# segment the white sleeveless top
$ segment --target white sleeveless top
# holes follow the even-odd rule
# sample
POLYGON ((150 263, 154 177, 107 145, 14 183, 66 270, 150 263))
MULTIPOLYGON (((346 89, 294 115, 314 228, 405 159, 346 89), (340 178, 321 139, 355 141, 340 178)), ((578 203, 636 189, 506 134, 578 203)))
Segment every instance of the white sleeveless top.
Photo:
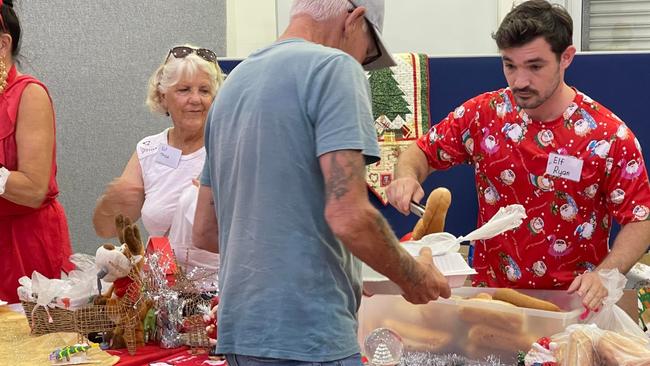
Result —
POLYGON ((203 267, 210 273, 214 272, 214 276, 205 279, 203 286, 208 287, 212 284, 216 284, 217 273, 219 265, 219 255, 193 247, 191 239, 192 228, 199 188, 193 185, 192 180, 200 176, 206 156, 206 152, 204 147, 191 154, 181 156, 179 163, 175 169, 163 164, 156 162, 160 145, 168 143, 168 128, 156 135, 146 137, 137 144, 136 150, 142 172, 144 184, 145 198, 141 213, 142 222, 150 236, 168 236, 171 247, 179 263, 188 271, 195 267, 203 267))
POLYGON ((156 162, 160 145, 168 143, 168 128, 159 134, 146 137, 137 144, 136 151, 140 164, 144 184, 145 198, 141 213, 142 221, 150 236, 166 236, 170 229, 173 217, 178 207, 179 199, 183 190, 192 185, 192 178, 198 178, 202 170, 206 155, 204 146, 195 152, 187 155, 182 155, 177 168, 173 168, 156 162))
POLYGON ((205 279, 217 284, 217 274, 219 267, 219 255, 217 254, 193 247, 192 242, 192 230, 199 190, 199 186, 191 185, 182 191, 178 204, 178 208, 175 213, 172 222, 169 234, 169 240, 172 245, 178 264, 185 268, 186 272, 190 272, 195 267, 203 268, 215 275, 205 279))

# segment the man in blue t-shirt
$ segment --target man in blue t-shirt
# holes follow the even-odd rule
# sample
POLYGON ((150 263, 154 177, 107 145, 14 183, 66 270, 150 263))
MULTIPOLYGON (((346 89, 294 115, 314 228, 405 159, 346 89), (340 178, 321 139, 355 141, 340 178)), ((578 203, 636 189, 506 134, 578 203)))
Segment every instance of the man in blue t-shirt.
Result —
POLYGON ((451 295, 447 281, 433 265, 430 251, 423 252, 417 261, 403 249, 384 218, 369 202, 365 180, 365 164, 376 162, 380 156, 372 118, 369 87, 362 65, 369 69, 391 66, 394 62, 380 37, 383 18, 384 0, 296 0, 293 4, 290 24, 278 41, 253 53, 233 70, 220 90, 208 116, 205 137, 206 157, 194 227, 194 245, 221 253, 218 353, 225 353, 230 365, 246 366, 263 362, 277 365, 300 362, 335 362, 347 365, 360 365, 360 357, 356 337, 358 308, 362 291, 360 260, 400 285, 406 299, 414 303, 423 303, 451 295))

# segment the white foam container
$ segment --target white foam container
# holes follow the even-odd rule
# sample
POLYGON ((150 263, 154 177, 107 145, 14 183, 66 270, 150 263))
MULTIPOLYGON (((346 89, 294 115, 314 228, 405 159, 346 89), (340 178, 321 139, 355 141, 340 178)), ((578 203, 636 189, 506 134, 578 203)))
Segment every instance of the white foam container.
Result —
MULTIPOLYGON (((461 254, 455 252, 433 257, 433 261, 436 266, 447 279, 451 288, 463 287, 467 276, 476 274, 475 270, 468 266, 461 254)), ((363 266, 362 273, 365 291, 372 294, 397 295, 402 294, 402 290, 394 283, 365 264, 363 266)))

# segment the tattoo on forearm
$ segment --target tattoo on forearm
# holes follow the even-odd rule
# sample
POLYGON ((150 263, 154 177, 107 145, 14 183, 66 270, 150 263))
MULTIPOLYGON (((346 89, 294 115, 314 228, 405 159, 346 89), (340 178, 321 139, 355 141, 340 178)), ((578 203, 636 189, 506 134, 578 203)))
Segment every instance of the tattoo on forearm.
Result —
POLYGON ((326 200, 333 198, 338 200, 344 196, 349 192, 349 184, 360 178, 363 179, 363 175, 365 172, 362 159, 359 159, 358 152, 353 155, 347 153, 332 153, 330 161, 330 174, 326 182, 326 200))
POLYGON ((379 213, 376 220, 377 227, 381 230, 381 237, 385 240, 381 242, 383 246, 382 250, 388 250, 397 252, 399 256, 399 265, 404 271, 404 277, 411 283, 419 283, 421 279, 421 275, 417 267, 416 263, 410 255, 404 251, 400 251, 399 248, 400 244, 398 240, 395 236, 385 218, 379 213))

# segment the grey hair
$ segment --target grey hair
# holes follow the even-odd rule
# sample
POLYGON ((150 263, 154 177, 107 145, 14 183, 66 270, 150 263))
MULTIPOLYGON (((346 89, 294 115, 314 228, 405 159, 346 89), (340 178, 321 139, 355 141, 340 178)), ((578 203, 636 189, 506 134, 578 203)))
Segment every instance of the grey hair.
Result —
POLYGON ((294 0, 291 9, 290 14, 291 18, 297 15, 304 14, 311 16, 314 20, 319 21, 330 19, 354 8, 354 5, 347 0, 294 0))
MULTIPOLYGON (((162 95, 179 82, 182 78, 187 77, 191 78, 198 72, 204 72, 208 74, 210 78, 210 92, 214 98, 224 79, 224 75, 218 64, 207 61, 200 57, 194 53, 192 53, 183 58, 176 58, 170 55, 168 59, 164 63, 159 66, 149 79, 147 96, 145 102, 152 113, 165 114, 169 111, 162 105, 162 95)), ((197 47, 189 46, 195 48, 197 47)))

